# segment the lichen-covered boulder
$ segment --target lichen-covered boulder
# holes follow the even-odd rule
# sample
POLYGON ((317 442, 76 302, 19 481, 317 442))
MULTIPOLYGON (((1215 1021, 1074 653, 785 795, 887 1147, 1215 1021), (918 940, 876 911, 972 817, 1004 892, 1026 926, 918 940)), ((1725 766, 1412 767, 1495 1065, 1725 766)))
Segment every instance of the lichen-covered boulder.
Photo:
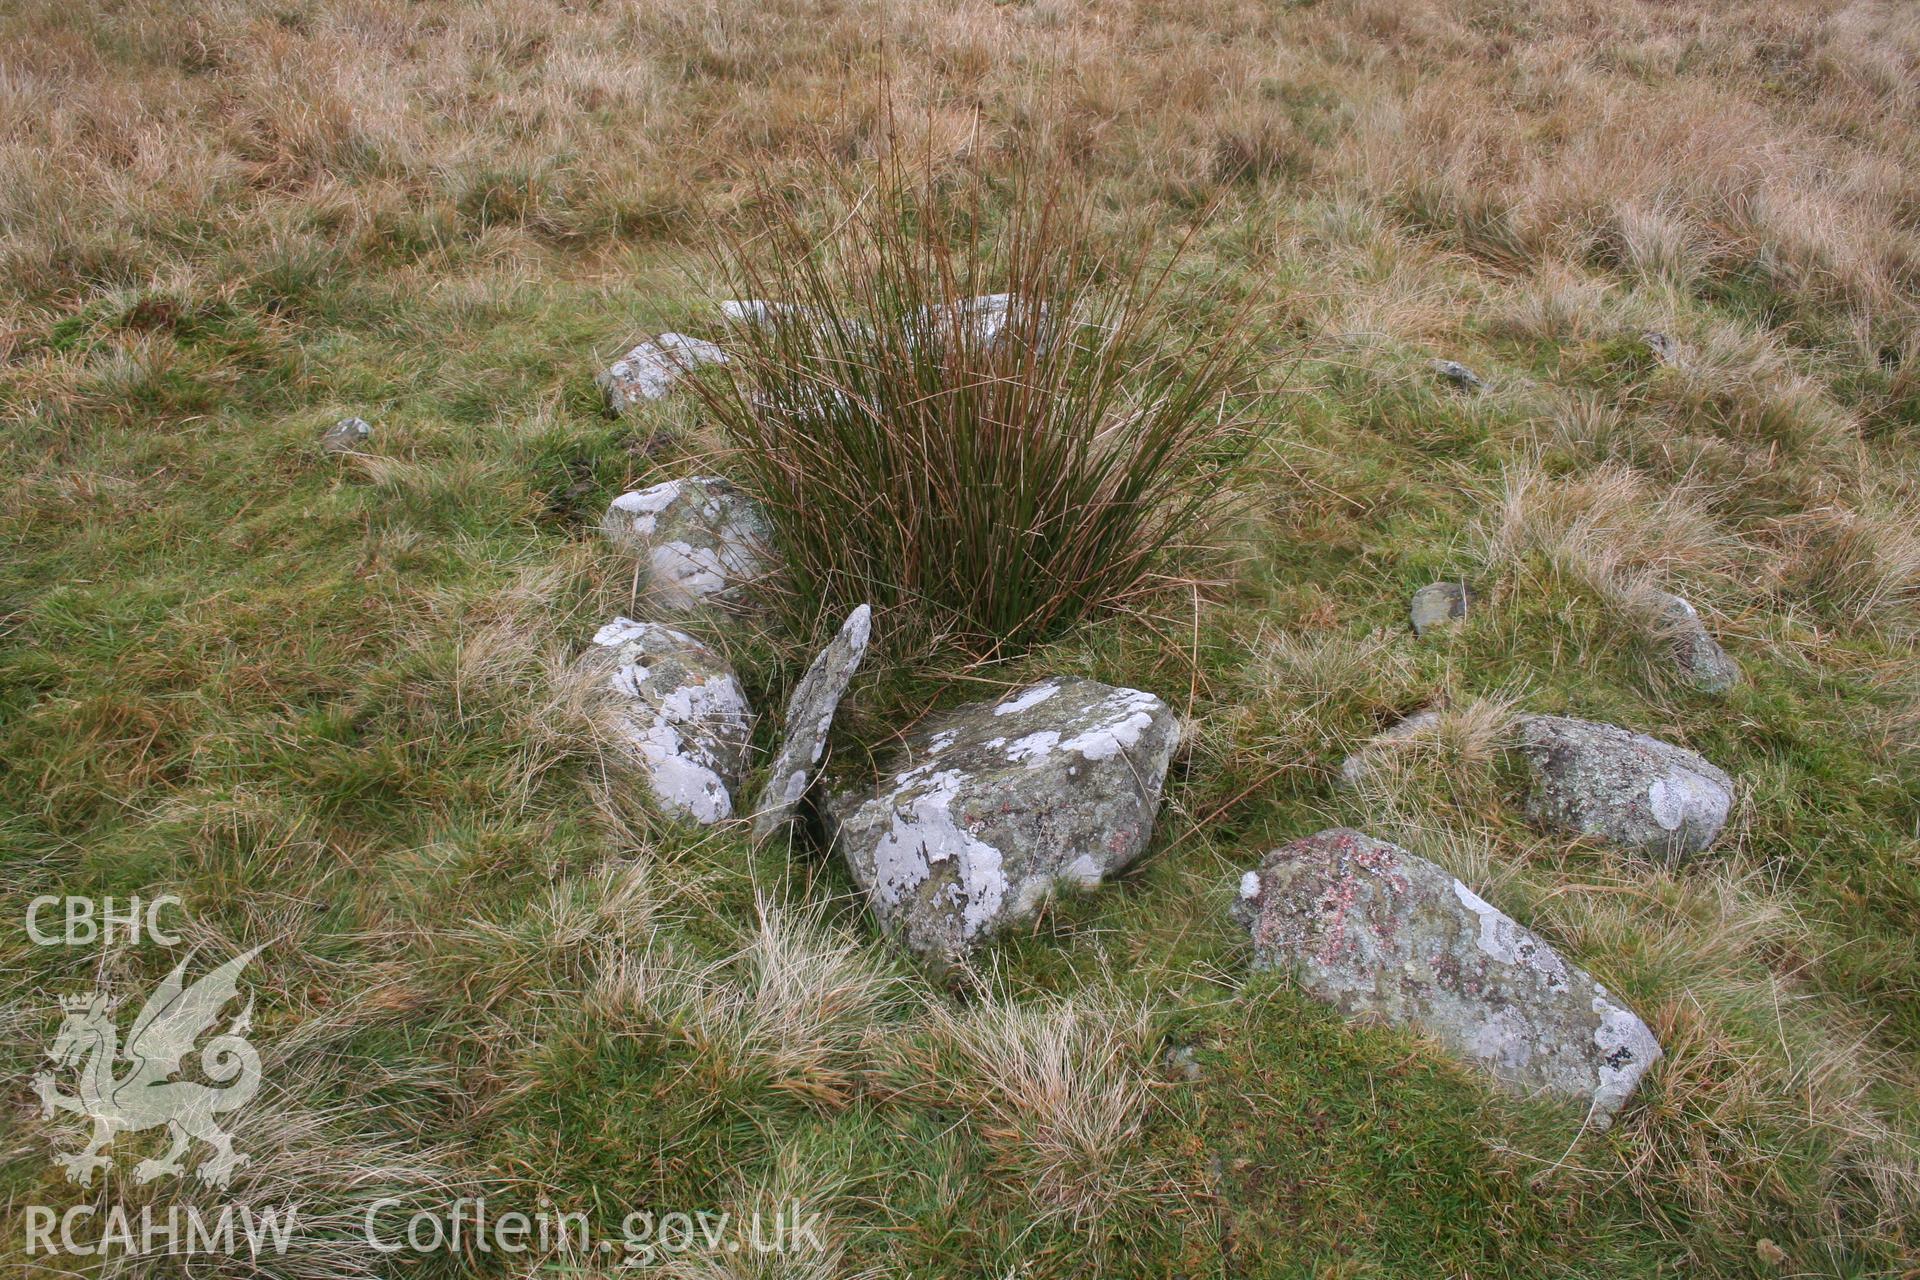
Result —
POLYGON ((1033 916, 1059 885, 1093 886, 1138 857, 1150 842, 1167 767, 1179 737, 1178 722, 1163 702, 1152 694, 1075 678, 1052 678, 997 701, 968 704, 933 718, 909 740, 894 773, 871 795, 841 795, 825 807, 829 834, 884 925, 913 952, 940 962, 958 958, 1010 924, 1033 916))
POLYGON ((766 571, 767 524, 753 501, 722 477, 696 476, 622 494, 612 501, 602 523, 603 532, 615 543, 642 556, 650 572, 645 584, 651 599, 663 607, 684 611, 704 602, 724 602, 738 594, 738 588, 766 571))
POLYGON ((1726 822, 1735 796, 1732 781, 1725 772, 1687 749, 1615 726, 1560 716, 1528 715, 1518 720, 1519 746, 1533 777, 1526 809, 1535 820, 1675 860, 1709 848, 1726 822))
POLYGON ((1256 870, 1244 874, 1233 914, 1252 934, 1255 967, 1290 972, 1308 993, 1349 1015, 1370 1016, 1424 1033, 1513 1090, 1572 1098, 1587 1109, 1595 1127, 1605 1128, 1662 1051, 1644 1023, 1591 977, 1437 865, 1352 829, 1333 829, 1271 851, 1256 870))
POLYGON ((1477 596, 1466 583, 1461 581, 1442 581, 1421 588, 1413 594, 1410 610, 1411 622, 1416 634, 1422 636, 1437 628, 1454 624, 1464 619, 1477 602, 1477 596))
POLYGON ((714 343, 673 332, 666 332, 636 346, 597 377, 597 383, 605 395, 609 411, 618 417, 636 404, 664 398, 683 375, 705 364, 726 362, 727 356, 723 349, 714 343))
POLYGON ((580 676, 598 686, 606 698, 615 746, 637 766, 661 810, 710 825, 733 815, 733 793, 745 774, 752 719, 745 696, 728 662, 706 645, 670 627, 619 617, 601 628, 576 664, 580 676))
POLYGON ((1691 684, 1703 692, 1716 693, 1725 691, 1739 681, 1741 674, 1739 666, 1707 630, 1694 605, 1680 596, 1658 591, 1649 594, 1649 603, 1658 626, 1670 642, 1676 665, 1691 684))
POLYGON ((756 841, 767 841, 787 831, 823 754, 838 705, 867 652, 871 628, 871 607, 863 603, 851 613, 833 641, 817 655, 789 700, 784 737, 755 806, 753 835, 756 841))

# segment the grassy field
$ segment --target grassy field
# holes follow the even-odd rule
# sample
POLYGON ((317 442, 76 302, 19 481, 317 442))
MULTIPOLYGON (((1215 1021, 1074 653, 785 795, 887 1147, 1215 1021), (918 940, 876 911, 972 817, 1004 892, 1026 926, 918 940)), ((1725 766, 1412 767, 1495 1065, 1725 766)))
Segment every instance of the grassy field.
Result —
MULTIPOLYGON (((0 971, 0 1254, 10 1275, 185 1275, 176 1259, 28 1257, 27 1206, 301 1201, 317 1229, 283 1258, 201 1258, 191 1275, 616 1275, 617 1255, 371 1252, 359 1224, 482 1194, 499 1208, 578 1210, 612 1236, 626 1214, 807 1205, 823 1214, 824 1251, 663 1255, 658 1275, 823 1277, 1899 1276, 1920 1273, 1920 53, 1920 8, 1833 0, 1231 0, 445 2, 19 1, 0 13, 0 971), (976 193, 1042 171, 1086 191, 1112 223, 1194 238, 1170 282, 1201 344, 1211 317, 1245 305, 1264 339, 1245 459, 1202 577, 988 664, 879 648, 835 727, 835 770, 853 778, 919 713, 1062 670, 1156 691, 1189 723, 1153 851, 1118 884, 1060 903, 958 985, 934 984, 884 944, 839 866, 668 823, 618 781, 560 671, 601 621, 633 607, 633 564, 596 533, 605 502, 624 489, 726 464, 727 441, 688 396, 609 419, 592 375, 649 332, 716 333, 708 250, 773 191, 825 199, 899 154, 976 193), (1227 911, 1239 874, 1277 843, 1345 822, 1440 862, 1627 998, 1667 1050, 1611 1132, 1503 1096, 1416 1036, 1347 1022, 1249 965, 1227 911), (179 894, 187 944, 207 959, 266 944, 249 973, 269 1094, 235 1129, 254 1161, 223 1194, 182 1179, 136 1187, 130 1158, 87 1191, 63 1181, 30 1087, 64 994, 102 984, 137 1004, 184 952, 146 945, 33 946, 20 924, 33 896, 179 894), (1720 846, 1677 872, 1527 826, 1502 735, 1518 709, 1603 719, 1689 745, 1736 775, 1740 799, 1720 846), (1689 690, 1641 602, 1650 585, 1685 593, 1747 674, 1724 696, 1689 690), (1408 712, 1432 705, 1442 725, 1351 791, 1332 785, 1341 757, 1408 712), (1416 642, 1405 621, 1414 588, 1464 575, 1489 602, 1461 628, 1416 642), (376 425, 363 456, 326 456, 318 435, 348 413, 376 425), (1426 367, 1458 358, 1488 382, 1463 396, 1426 367), (1646 350, 1649 328, 1680 344, 1672 365, 1646 350)), ((822 634, 775 621, 710 627, 762 711, 778 709, 822 634)))

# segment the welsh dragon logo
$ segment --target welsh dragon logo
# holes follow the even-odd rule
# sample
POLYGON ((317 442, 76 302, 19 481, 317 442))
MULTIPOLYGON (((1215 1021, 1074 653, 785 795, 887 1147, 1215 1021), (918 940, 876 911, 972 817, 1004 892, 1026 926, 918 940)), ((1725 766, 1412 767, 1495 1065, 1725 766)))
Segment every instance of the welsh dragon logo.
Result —
POLYGON ((214 1151, 196 1170, 202 1182, 222 1189, 249 1157, 234 1151, 231 1137, 216 1124, 215 1116, 244 1106, 257 1092, 261 1076, 260 1058, 246 1039, 253 1008, 251 999, 224 1031, 198 1052, 202 1072, 214 1085, 171 1079, 183 1071, 183 1061, 237 993, 238 976, 260 947, 234 958, 187 987, 183 978, 190 956, 179 963, 147 1000, 121 1046, 114 1017, 115 1003, 99 995, 61 998, 65 1019, 47 1055, 60 1070, 80 1066, 77 1095, 60 1093, 53 1072, 41 1072, 32 1081, 47 1119, 58 1109, 82 1114, 93 1121, 92 1137, 83 1149, 55 1155, 70 1182, 90 1186, 95 1169, 112 1165, 113 1157, 101 1153, 117 1134, 167 1126, 172 1144, 160 1158, 141 1160, 133 1174, 139 1184, 182 1172, 182 1157, 196 1138, 214 1151))

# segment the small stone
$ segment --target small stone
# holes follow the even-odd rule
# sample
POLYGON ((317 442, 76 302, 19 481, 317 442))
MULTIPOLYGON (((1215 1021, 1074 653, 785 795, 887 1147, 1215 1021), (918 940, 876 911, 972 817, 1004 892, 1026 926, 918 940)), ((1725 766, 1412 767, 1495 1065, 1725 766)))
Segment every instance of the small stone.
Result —
POLYGON ((1417 1029, 1517 1093, 1568 1097, 1586 1109, 1593 1127, 1605 1129, 1662 1051, 1644 1022, 1586 973, 1434 863, 1351 829, 1334 828, 1271 851, 1256 870, 1244 874, 1233 914, 1252 934, 1255 968, 1289 972, 1309 994, 1350 1016, 1377 1017, 1392 1025, 1417 1029))
POLYGON ((1709 848, 1724 826, 1734 799, 1733 780, 1723 771, 1690 750, 1615 726, 1560 716, 1528 715, 1519 719, 1520 748, 1534 779, 1526 810, 1535 820, 1674 861, 1709 848))
POLYGON ((321 436, 321 447, 328 453, 348 453, 358 451, 371 435, 372 426, 364 420, 356 417, 348 417, 340 420, 321 436))
POLYGON ((650 572, 645 585, 651 598, 662 607, 684 612, 704 602, 725 603, 737 597, 741 588, 766 572, 769 530, 757 506, 725 478, 698 475, 622 494, 612 501, 602 523, 603 531, 615 544, 643 556, 650 572))
POLYGON ((596 381, 605 394, 610 412, 618 417, 636 404, 664 398, 682 376, 705 364, 726 362, 727 357, 723 349, 713 343, 668 331, 636 346, 597 377, 596 381))
POLYGON ((1445 581, 1433 583, 1414 592, 1411 605, 1411 623, 1417 635, 1423 636, 1433 629, 1454 624, 1464 619, 1477 600, 1476 593, 1463 581, 1445 581))
POLYGON ((790 699, 787 711, 785 735, 755 807, 753 835, 755 840, 763 843, 787 831, 821 759, 838 705, 866 653, 870 639, 871 607, 863 603, 849 615, 833 642, 818 654, 790 699))
POLYGON ((724 319, 732 324, 751 326, 769 326, 778 319, 804 317, 808 309, 795 304, 755 299, 722 301, 719 305, 724 319))
POLYGON ((1457 390, 1472 392, 1477 392, 1485 386, 1483 380, 1470 369, 1456 361, 1443 359, 1434 359, 1429 362, 1429 368, 1437 375, 1449 383, 1457 390))
POLYGON ((960 958, 1005 928, 1033 917, 1060 886, 1094 887, 1142 854, 1150 842, 1167 769, 1180 735, 1177 721, 1165 704, 1150 693, 1057 676, 999 700, 967 704, 932 718, 909 741, 886 782, 871 795, 843 794, 824 807, 829 834, 883 924, 911 951, 940 963, 960 958))
POLYGON ((719 308, 724 319, 731 323, 754 326, 767 324, 779 313, 785 310, 785 305, 756 299, 726 300, 719 303, 719 308))
POLYGON ((1339 773, 1340 784, 1350 788, 1358 785, 1371 770, 1373 760, 1383 751, 1412 740, 1438 723, 1440 719, 1439 711, 1425 710, 1407 716, 1377 735, 1369 742, 1343 760, 1339 773))
POLYGON ((1203 1078, 1203 1069, 1197 1059, 1194 1047, 1189 1045, 1168 1049, 1163 1057, 1168 1074, 1178 1076, 1188 1082, 1196 1082, 1203 1078))
POLYGON ((638 768, 661 810, 709 825, 733 816, 732 792, 745 774, 751 718, 744 693, 727 661, 707 646, 670 627, 620 617, 599 629, 575 669, 603 690, 612 708, 614 745, 638 768))
POLYGON ((1679 361, 1679 348, 1675 340, 1665 333, 1657 330, 1645 330, 1641 336, 1642 342, 1658 364, 1677 365, 1679 361))
POLYGON ((1709 633, 1694 606, 1680 596, 1658 591, 1650 593, 1649 600, 1661 629, 1670 638, 1675 662, 1692 685, 1703 692, 1714 693, 1724 692, 1741 679, 1741 670, 1737 663, 1709 633))

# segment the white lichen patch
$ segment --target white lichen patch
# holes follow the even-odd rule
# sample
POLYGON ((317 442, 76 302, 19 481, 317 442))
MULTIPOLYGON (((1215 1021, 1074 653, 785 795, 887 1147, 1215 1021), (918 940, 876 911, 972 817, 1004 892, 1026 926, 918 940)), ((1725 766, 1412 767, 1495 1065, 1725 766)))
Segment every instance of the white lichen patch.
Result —
POLYGON ((1257 872, 1249 871, 1242 875, 1239 887, 1239 897, 1244 900, 1251 900, 1258 897, 1261 890, 1261 882, 1257 872))
POLYGON ((667 811, 686 814, 704 825, 732 816, 731 777, 739 772, 750 728, 748 704, 739 683, 716 655, 678 630, 621 617, 597 629, 592 642, 602 656, 582 659, 599 662, 605 688, 615 701, 614 736, 632 754, 657 802, 667 811))
POLYGON ((1723 788, 1693 772, 1675 767, 1653 781, 1648 788, 1648 811, 1662 829, 1675 832, 1690 820, 1716 829, 1726 820, 1730 807, 1730 797, 1723 788))
MULTIPOLYGON (((1157 697, 1137 690, 1120 689, 1075 717, 1078 722, 1065 729, 1050 728, 1031 731, 1006 745, 1005 757, 1009 763, 1025 764, 1029 769, 1038 769, 1056 752, 1069 753, 1089 762, 1114 759, 1135 746, 1166 709, 1157 697)), ((1042 685, 994 708, 994 716, 1030 709, 1058 693, 1058 686, 1042 685)), ((997 747, 1003 740, 996 738, 983 745, 997 747)), ((1076 770, 1068 765, 1070 775, 1076 770)))
POLYGON ((631 349, 601 375, 600 382, 607 394, 610 409, 617 415, 638 401, 649 401, 664 398, 683 375, 705 364, 726 362, 726 353, 714 343, 667 331, 631 349))
POLYGON ((945 770, 917 780, 893 794, 891 824, 872 850, 872 894, 883 910, 897 909, 931 877, 935 864, 952 863, 955 883, 948 887, 946 904, 957 919, 962 942, 970 940, 999 912, 1008 892, 1001 851, 974 836, 955 820, 951 806, 963 782, 960 773, 945 770))
POLYGON ((1101 709, 1108 713, 1108 718, 1058 743, 1061 750, 1075 753, 1087 760, 1099 761, 1115 758, 1138 743, 1142 734, 1152 727, 1157 715, 1164 714, 1164 705, 1155 695, 1124 688, 1108 699, 1101 709))
POLYGON ((610 505, 616 510, 635 515, 652 515, 664 510, 679 499, 682 489, 681 480, 669 480, 641 490, 626 492, 616 497, 610 505))
POLYGON ((651 668, 637 663, 627 663, 618 668, 610 681, 610 686, 618 693, 628 698, 638 698, 643 696, 643 686, 652 674, 651 668))
POLYGON ((727 566, 720 553, 712 547, 696 546, 685 541, 676 540, 655 545, 649 555, 649 565, 656 578, 695 596, 712 595, 728 586, 727 566))
POLYGON ((716 725, 738 725, 744 733, 748 705, 738 682, 730 675, 650 693, 643 685, 652 672, 629 663, 615 673, 610 687, 641 704, 623 720, 624 735, 646 762, 646 772, 662 807, 684 812, 707 825, 732 816, 730 789, 721 774, 722 756, 696 732, 682 732, 697 727, 710 729, 716 725), (654 705, 646 711, 639 708, 650 700, 654 705))
POLYGON ((992 714, 997 717, 1026 711, 1045 702, 1058 694, 1061 686, 1056 682, 1049 681, 1040 683, 997 705, 993 709, 992 714))
POLYGON ((1534 1056, 1534 1032, 1528 1021, 1518 1010, 1511 1008, 1496 1008, 1485 1013, 1483 1017, 1466 1029, 1462 1039, 1464 1052, 1497 1070, 1508 1072, 1524 1071, 1534 1056))
POLYGON ((607 523, 617 528, 624 522, 624 528, 619 528, 619 532, 637 539, 650 539, 656 531, 659 514, 672 506, 681 496, 681 481, 672 480, 641 490, 624 493, 611 500, 607 523))
POLYGON ((1563 992, 1569 989, 1568 971, 1560 957, 1541 940, 1456 880, 1452 889, 1461 904, 1477 915, 1479 927, 1477 945, 1482 952, 1501 963, 1538 974, 1551 992, 1563 992))
POLYGON ((731 796, 724 781, 716 771, 699 763, 685 752, 685 743, 675 734, 656 725, 652 730, 635 737, 636 745, 647 761, 646 772, 657 801, 664 809, 683 812, 707 826, 732 816, 731 796))
POLYGON ((1009 762, 1020 763, 1031 761, 1038 763, 1060 743, 1060 733, 1055 730, 1041 730, 1024 736, 1006 745, 1006 757, 1009 762))
POLYGON ((693 647, 704 648, 700 643, 684 632, 660 623, 638 621, 622 616, 596 630, 592 643, 604 647, 617 647, 638 642, 645 642, 664 649, 693 647))

